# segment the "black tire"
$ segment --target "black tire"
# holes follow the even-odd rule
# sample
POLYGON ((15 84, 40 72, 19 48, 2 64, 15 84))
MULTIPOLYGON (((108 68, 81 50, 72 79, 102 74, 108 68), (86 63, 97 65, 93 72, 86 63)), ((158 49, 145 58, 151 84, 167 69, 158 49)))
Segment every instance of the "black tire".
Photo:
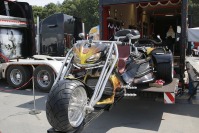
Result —
POLYGON ((173 61, 169 62, 171 63, 163 63, 157 64, 156 68, 157 72, 157 77, 158 79, 162 79, 168 82, 171 82, 173 79, 173 72, 174 70, 173 61))
POLYGON ((4 59, 0 57, 0 64, 3 63, 5 63, 5 60, 4 59))
POLYGON ((6 76, 7 81, 9 85, 18 89, 24 89, 31 83, 30 78, 31 80, 31 71, 27 68, 29 67, 23 66, 19 66, 15 65, 17 66, 11 66, 7 69, 6 76))
MULTIPOLYGON (((64 132, 77 132, 82 129, 84 123, 85 115, 78 115, 78 121, 80 118, 80 121, 79 125, 74 126, 71 124, 69 116, 71 115, 71 112, 73 112, 73 115, 77 113, 74 112, 76 111, 71 109, 69 112, 69 108, 73 105, 70 106, 71 101, 74 102, 73 100, 74 96, 73 94, 76 94, 76 91, 82 91, 82 89, 85 94, 86 92, 85 88, 83 84, 77 80, 61 80, 54 86, 52 88, 49 94, 48 95, 46 105, 46 114, 48 121, 53 128, 59 131, 64 132)), ((83 101, 87 103, 87 93, 85 101, 83 99, 83 101)), ((75 104, 77 109, 79 107, 75 103, 75 104)), ((84 112, 80 110, 81 113, 84 114, 84 112)), ((79 96, 78 98, 75 99, 79 99, 79 96)))
POLYGON ((34 84, 36 89, 43 92, 49 92, 54 82, 55 78, 55 74, 54 72, 50 67, 46 66, 37 66, 35 70, 33 76, 34 74, 34 84))

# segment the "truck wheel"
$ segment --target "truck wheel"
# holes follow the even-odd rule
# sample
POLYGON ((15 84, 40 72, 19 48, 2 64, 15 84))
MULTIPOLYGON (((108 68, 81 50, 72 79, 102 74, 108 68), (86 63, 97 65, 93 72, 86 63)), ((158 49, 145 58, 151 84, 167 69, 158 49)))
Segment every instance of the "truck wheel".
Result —
POLYGON ((29 69, 27 68, 29 67, 21 66, 10 66, 7 71, 6 74, 7 81, 10 86, 20 89, 23 89, 27 87, 31 82, 28 83, 28 81, 29 81, 31 77, 31 73, 29 69))
POLYGON ((54 72, 50 67, 46 66, 40 66, 36 67, 36 68, 34 72, 34 84, 36 89, 40 91, 47 92, 49 92, 53 84, 55 79, 55 75, 54 72))
POLYGON ((156 66, 157 72, 157 77, 160 79, 162 79, 168 82, 171 82, 173 79, 174 74, 173 76, 174 69, 173 62, 172 60, 170 63, 163 63, 157 64, 157 68, 156 66))
POLYGON ((57 130, 63 132, 76 132, 82 129, 86 113, 85 112, 85 107, 87 104, 87 94, 85 88, 85 87, 82 83, 77 80, 61 80, 54 86, 52 88, 48 96, 46 104, 46 115, 49 122, 52 127, 57 130))

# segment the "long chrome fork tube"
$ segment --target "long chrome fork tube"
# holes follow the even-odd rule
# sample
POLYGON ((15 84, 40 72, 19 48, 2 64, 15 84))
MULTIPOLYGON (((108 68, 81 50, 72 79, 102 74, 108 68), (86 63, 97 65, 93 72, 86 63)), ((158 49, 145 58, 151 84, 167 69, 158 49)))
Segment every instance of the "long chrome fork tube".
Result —
POLYGON ((117 63, 118 57, 118 51, 117 46, 115 42, 112 42, 109 49, 106 61, 101 73, 101 74, 97 83, 92 97, 88 105, 88 108, 92 109, 95 104, 101 99, 103 93, 107 82, 114 68, 116 63, 117 63), (113 54, 115 54, 115 56, 113 59, 113 54))
POLYGON ((65 58, 62 65, 60 70, 54 82, 53 86, 61 79, 63 79, 66 74, 67 73, 68 73, 70 66, 71 61, 73 57, 73 55, 70 59, 69 62, 67 62, 69 58, 70 54, 72 53, 72 49, 70 49, 65 57, 65 58), (67 65, 65 69, 64 71, 64 68, 66 64, 67 63, 67 65))

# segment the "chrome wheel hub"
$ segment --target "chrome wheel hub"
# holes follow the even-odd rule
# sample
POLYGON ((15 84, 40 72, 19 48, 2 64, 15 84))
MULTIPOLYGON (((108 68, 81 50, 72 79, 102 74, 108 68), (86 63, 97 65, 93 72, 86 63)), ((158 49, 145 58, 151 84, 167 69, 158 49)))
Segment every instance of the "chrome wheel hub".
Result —
POLYGON ((48 87, 50 85, 51 79, 49 72, 45 70, 42 70, 38 72, 37 76, 37 80, 38 84, 42 87, 48 87))
POLYGON ((69 102, 68 112, 68 116, 70 124, 74 127, 78 127, 83 121, 85 117, 85 108, 87 104, 87 95, 85 89, 82 87, 77 87, 73 92, 71 95, 71 98, 69 102))
POLYGON ((21 71, 17 69, 13 69, 10 74, 10 78, 13 84, 17 85, 21 84, 22 80, 22 75, 21 71))

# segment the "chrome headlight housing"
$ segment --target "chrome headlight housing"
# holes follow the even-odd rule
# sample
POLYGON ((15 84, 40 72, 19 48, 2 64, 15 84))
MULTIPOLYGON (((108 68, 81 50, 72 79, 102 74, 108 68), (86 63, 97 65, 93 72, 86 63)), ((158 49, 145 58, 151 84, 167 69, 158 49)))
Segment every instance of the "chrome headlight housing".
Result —
POLYGON ((87 62, 95 62, 99 60, 101 56, 101 52, 99 53, 97 53, 89 57, 86 61, 87 62))

